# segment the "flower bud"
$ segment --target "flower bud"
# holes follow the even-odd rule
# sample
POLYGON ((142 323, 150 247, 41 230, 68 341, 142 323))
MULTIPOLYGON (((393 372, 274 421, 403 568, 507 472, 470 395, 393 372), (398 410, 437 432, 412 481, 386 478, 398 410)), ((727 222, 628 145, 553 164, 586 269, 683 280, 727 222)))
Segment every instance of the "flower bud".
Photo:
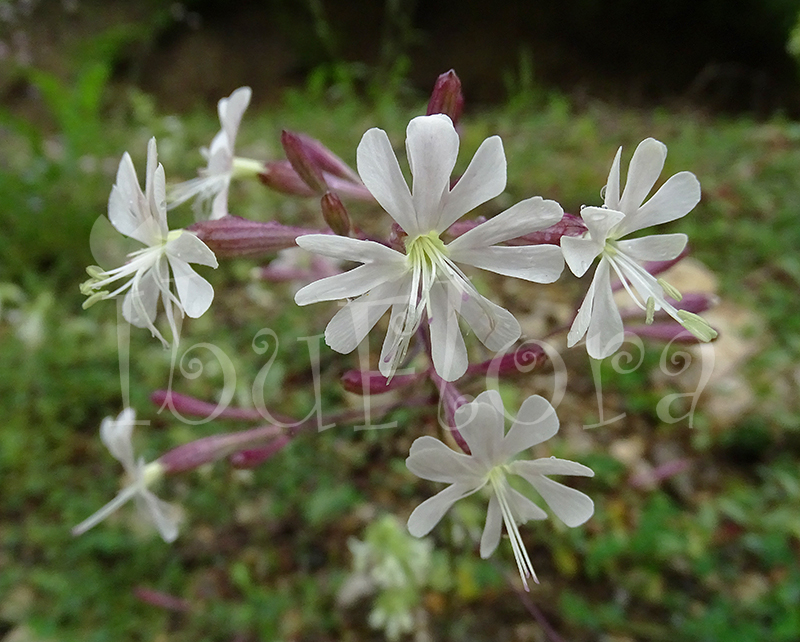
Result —
POLYGON ((360 395, 368 395, 385 393, 394 390, 407 386, 420 379, 423 374, 396 374, 390 380, 379 373, 371 371, 367 372, 356 370, 349 370, 342 376, 341 380, 344 388, 349 392, 360 395))
POLYGON ((178 612, 189 612, 191 609, 191 604, 186 600, 170 594, 155 590, 143 587, 136 587, 133 592, 135 598, 143 602, 166 610, 178 612))
POLYGON ((625 331, 641 338, 645 338, 664 343, 693 344, 701 343, 703 341, 681 325, 673 321, 664 321, 650 324, 626 326, 625 331))
POLYGON ((257 448, 262 448, 264 443, 271 444, 273 440, 282 437, 282 428, 272 425, 268 425, 253 429, 231 433, 224 433, 201 438, 174 448, 163 455, 156 461, 162 466, 164 474, 168 475, 195 469, 202 465, 222 459, 242 450, 257 448))
POLYGON ((699 292, 690 292, 683 295, 680 301, 679 309, 694 313, 701 313, 717 305, 719 301, 719 297, 711 293, 699 292))
MULTIPOLYGON (((682 295, 680 301, 671 297, 666 297, 666 301, 678 309, 678 312, 682 311, 697 314, 701 313, 717 305, 719 298, 715 295, 710 293, 698 292, 693 292, 682 295)), ((641 308, 632 306, 619 310, 623 320, 638 319, 641 314, 641 308)), ((654 318, 655 322, 661 322, 665 321, 669 318, 666 311, 662 310, 655 311, 654 318)), ((613 290, 619 290, 622 286, 616 283, 612 287, 613 290)))
POLYGON ((440 408, 443 412, 446 425, 456 443, 457 443, 464 453, 471 454, 468 444, 458 429, 455 419, 455 413, 457 409, 468 402, 467 400, 452 382, 448 382, 443 379, 432 368, 428 371, 428 375, 439 391, 440 402, 440 408))
POLYGON ((219 219, 197 222, 186 229, 191 231, 211 249, 218 258, 254 256, 294 247, 296 238, 302 235, 320 233, 316 230, 283 225, 274 221, 259 222, 229 215, 219 219))
POLYGON ((312 159, 302 141, 297 134, 284 130, 281 135, 281 142, 283 146, 287 157, 292 167, 300 177, 313 192, 319 194, 323 194, 328 190, 322 171, 312 159))
POLYGON ((264 169, 258 176, 261 182, 268 187, 278 192, 296 196, 312 196, 314 193, 298 174, 288 160, 274 161, 265 164, 264 169))
POLYGON ((360 178, 357 173, 340 158, 319 141, 304 134, 299 133, 294 135, 302 146, 305 154, 314 164, 324 172, 356 184, 362 184, 360 178))
POLYGON ((340 198, 335 193, 328 191, 321 197, 321 207, 324 220, 335 234, 343 236, 348 236, 351 229, 350 219, 347 211, 340 198))
POLYGON ((450 117, 455 126, 460 117, 463 110, 464 103, 461 82, 454 70, 451 69, 438 77, 435 83, 427 109, 427 115, 438 114, 444 114, 450 117))
MULTIPOLYGON (((569 213, 564 213, 562 220, 545 229, 505 241, 509 245, 527 245, 546 244, 559 245, 562 236, 580 236, 588 231, 582 219, 569 213)), ((481 216, 473 220, 459 221, 452 225, 446 232, 454 238, 464 234, 487 220, 486 218, 481 216)))
POLYGON ((230 463, 234 468, 243 469, 255 468, 276 454, 286 446, 292 439, 285 435, 281 435, 272 440, 268 445, 257 448, 243 450, 233 454, 229 458, 230 463))
POLYGON ((150 396, 152 402, 162 408, 167 407, 182 415, 201 417, 207 417, 216 413, 216 418, 246 421, 260 421, 264 419, 256 409, 226 407, 220 411, 218 404, 203 401, 190 396, 165 390, 156 390, 150 396))
POLYGON ((470 366, 467 374, 476 375, 485 375, 498 376, 511 375, 519 373, 528 373, 542 366, 547 360, 546 352, 540 345, 534 343, 522 345, 512 352, 499 355, 490 360, 470 366))
POLYGON ((551 244, 554 245, 559 245, 562 236, 569 236, 574 237, 583 235, 588 229, 581 218, 565 212, 561 220, 548 228, 519 237, 508 241, 509 245, 551 244))

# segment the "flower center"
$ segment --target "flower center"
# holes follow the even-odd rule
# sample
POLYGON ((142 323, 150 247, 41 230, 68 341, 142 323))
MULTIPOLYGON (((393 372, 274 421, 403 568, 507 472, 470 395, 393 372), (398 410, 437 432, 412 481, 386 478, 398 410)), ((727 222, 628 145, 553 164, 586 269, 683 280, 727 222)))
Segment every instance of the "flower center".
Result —
POLYGON ((440 261, 442 256, 446 257, 448 254, 447 248, 436 231, 432 231, 426 234, 421 234, 415 237, 406 237, 405 242, 405 247, 408 261, 411 266, 418 264, 427 264, 431 269, 435 270, 435 265, 440 261))
POLYGON ((385 361, 395 363, 392 372, 405 357, 411 337, 418 329, 424 313, 428 311, 429 323, 432 319, 431 306, 431 289, 440 271, 448 274, 458 269, 447 257, 448 253, 447 249, 435 230, 429 233, 405 238, 406 257, 408 269, 411 273, 411 285, 408 295, 408 302, 399 328, 396 329, 393 342, 386 354, 385 361))
POLYGON ((449 314, 450 308, 459 311, 460 303, 455 295, 460 295, 462 302, 470 301, 484 310, 491 332, 496 324, 495 313, 491 306, 477 291, 468 278, 450 258, 448 249, 435 230, 415 237, 406 237, 405 242, 407 268, 411 275, 408 299, 401 317, 392 318, 390 330, 393 334, 393 339, 385 352, 384 361, 392 364, 392 373, 404 358, 411 338, 418 329, 425 312, 427 312, 429 323, 433 323, 435 314, 449 314), (435 294, 437 298, 436 306, 432 306, 432 288, 438 281, 441 285, 435 294))

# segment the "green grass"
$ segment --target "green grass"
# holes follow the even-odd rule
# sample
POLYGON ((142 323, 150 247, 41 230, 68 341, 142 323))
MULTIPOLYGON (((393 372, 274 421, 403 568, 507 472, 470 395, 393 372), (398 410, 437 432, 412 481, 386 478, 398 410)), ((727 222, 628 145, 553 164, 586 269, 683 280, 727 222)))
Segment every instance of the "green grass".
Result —
MULTIPOLYGON (((297 438, 288 449, 251 473, 238 473, 220 463, 169 481, 158 492, 184 505, 188 520, 177 543, 169 547, 138 526, 131 506, 80 538, 72 539, 68 529, 107 501, 118 488, 120 469, 96 438, 101 418, 120 411, 114 304, 106 301, 83 313, 78 286, 92 260, 87 238, 94 220, 103 214, 119 156, 128 149, 142 176, 147 138, 156 134, 169 180, 188 179, 201 161, 197 151, 219 128, 213 113, 160 114, 151 98, 135 92, 108 113, 83 102, 83 118, 62 117, 64 131, 43 133, 25 120, 5 118, 0 146, 3 235, 0 239, 0 281, 19 286, 23 298, 5 303, 0 321, 0 480, 0 634, 26 625, 35 640, 196 640, 381 639, 367 627, 368 605, 340 609, 335 598, 351 567, 348 537, 361 538, 372 514, 392 513, 403 519, 431 488, 412 479, 401 464, 414 437, 433 430, 429 411, 403 410, 394 415, 403 428, 362 434, 345 427, 297 438), (134 598, 135 587, 155 588, 189 600, 190 613, 168 613, 134 598)), ((509 163, 508 192, 480 211, 489 214, 530 195, 545 195, 576 213, 582 204, 596 204, 617 145, 629 156, 640 139, 652 135, 670 147, 664 177, 683 169, 694 171, 703 185, 703 200, 692 214, 662 230, 688 232, 695 254, 718 274, 723 297, 755 310, 764 321, 769 343, 746 370, 764 403, 731 434, 712 431, 713 417, 700 417, 703 447, 685 425, 659 426, 645 369, 627 376, 604 370, 604 384, 627 417, 625 424, 591 431, 579 447, 562 438, 557 451, 594 466, 598 475, 580 487, 597 502, 596 516, 584 527, 569 531, 550 521, 523 528, 541 580, 531 596, 566 640, 594 640, 604 633, 651 640, 795 640, 800 629, 796 607, 800 584, 796 561, 800 527, 794 507, 800 499, 797 382, 790 379, 800 364, 800 318, 797 313, 800 181, 800 124, 781 120, 718 119, 690 112, 634 112, 598 104, 579 112, 560 96, 466 114, 458 171, 488 134, 502 135, 509 163), (652 491, 633 487, 610 445, 634 434, 651 444, 676 444, 692 462, 689 489, 669 482, 652 491), (755 429, 766 443, 736 450, 755 429)), ((267 326, 282 338, 279 356, 268 374, 265 398, 270 408, 303 416, 311 407, 307 352, 299 337, 320 333, 327 311, 297 309, 286 286, 246 285, 252 261, 234 261, 210 275, 218 294, 210 314, 186 324, 185 346, 204 341, 216 344, 235 360, 238 399, 246 403, 266 357, 253 352, 250 341, 267 326)), ((433 535, 456 579, 451 589, 421 595, 435 640, 495 640, 532 621, 495 566, 513 571, 513 560, 503 544, 492 563, 480 561, 469 538, 484 518, 478 500, 443 522, 433 535)), ((408 119, 424 110, 424 100, 362 100, 346 85, 332 88, 318 80, 308 89, 289 92, 282 106, 246 114, 237 150, 257 158, 278 158, 281 129, 299 130, 321 139, 351 164, 360 135, 371 126, 382 126, 400 149, 408 119)), ((193 437, 241 425, 225 422, 190 427, 156 414, 147 395, 168 382, 169 356, 145 332, 132 330, 131 399, 140 416, 154 423, 138 432, 138 444, 148 459, 193 437)), ((262 220, 311 221, 315 202, 282 199, 255 185, 235 185, 233 212, 262 220)), ((177 379, 175 389, 211 400, 223 381, 210 355, 198 353, 207 368, 197 380, 177 379)), ((322 350, 326 408, 346 403, 337 388, 337 375, 356 361, 322 350)), ((584 357, 576 374, 579 416, 598 412, 584 357)), ((353 218, 369 214, 365 207, 352 206, 353 218)), ((175 220, 190 222, 184 210, 175 220)))

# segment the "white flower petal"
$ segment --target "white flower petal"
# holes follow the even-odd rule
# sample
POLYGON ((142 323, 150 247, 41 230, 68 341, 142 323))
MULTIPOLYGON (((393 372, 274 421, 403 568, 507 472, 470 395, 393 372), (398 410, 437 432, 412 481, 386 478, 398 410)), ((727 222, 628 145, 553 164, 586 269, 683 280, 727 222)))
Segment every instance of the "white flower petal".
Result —
POLYGON ((535 395, 525 399, 520 408, 516 418, 504 439, 503 448, 507 457, 511 457, 537 444, 544 442, 556 434, 559 428, 559 421, 554 409, 550 403, 541 396, 535 395))
POLYGON ((357 148, 357 170, 364 184, 377 201, 408 234, 413 236, 419 233, 418 225, 410 192, 404 178, 388 137, 383 130, 375 128, 366 131, 357 148))
POLYGON ((455 502, 477 491, 479 489, 469 484, 457 483, 449 486, 445 489, 417 506, 410 516, 408 522, 408 530, 413 536, 420 537, 427 535, 436 525, 455 502))
POLYGON ((454 381, 462 376, 466 372, 468 365, 468 358, 464 341, 458 322, 456 311, 450 304, 446 286, 440 283, 435 283, 431 288, 430 295, 429 318, 431 354, 435 372, 446 381, 454 381))
POLYGON ((179 527, 183 514, 181 509, 175 505, 160 499, 147 489, 143 489, 135 497, 137 508, 141 515, 153 523, 164 541, 168 543, 174 542, 178 535, 179 527))
POLYGON ((198 217, 202 212, 207 203, 208 199, 223 191, 227 194, 227 186, 230 180, 230 175, 215 175, 206 172, 204 175, 170 186, 168 190, 168 209, 173 209, 194 197, 198 197, 193 206, 198 217))
POLYGON ((543 520, 548 518, 547 513, 530 499, 521 493, 514 489, 509 485, 507 489, 507 498, 516 522, 522 524, 532 520, 543 520))
POLYGON ((626 181, 626 185, 620 200, 620 205, 619 209, 627 215, 635 213, 654 186, 663 168, 667 153, 667 149, 664 144, 652 138, 647 138, 637 146, 630 163, 626 181))
POLYGON ((480 555, 482 559, 488 559, 496 549, 500 541, 502 532, 502 514, 497 496, 493 493, 490 499, 487 511, 487 516, 480 543, 480 555))
POLYGON ((108 417, 103 419, 100 429, 100 438, 113 457, 121 462, 126 472, 131 473, 135 472, 135 462, 132 443, 132 432, 136 421, 135 410, 126 407, 116 418, 108 417))
POLYGON ((627 217, 617 230, 620 237, 644 228, 672 221, 683 217, 695 207, 701 198, 701 190, 699 181, 692 172, 684 171, 670 177, 653 196, 635 213, 627 217))
POLYGON ((450 192, 444 196, 442 208, 436 230, 441 233, 462 216, 480 205, 502 193, 506 185, 506 160, 501 139, 496 135, 484 140, 476 152, 467 169, 450 192))
MULTIPOLYGON (((569 331, 567 338, 567 345, 571 348, 585 335, 589 327, 591 320, 594 303, 595 291, 597 287, 597 272, 601 270, 601 266, 608 260, 604 258, 600 262, 587 292, 569 331)), ((609 278, 607 270, 605 278, 609 278)))
POLYGON ((451 298, 451 306, 454 306, 470 328, 474 331, 477 338, 489 349, 495 352, 507 349, 519 338, 521 331, 519 323, 509 311, 495 304, 478 293, 467 298, 461 297, 456 291, 451 298))
POLYGON ((336 259, 343 260, 357 261, 363 263, 392 263, 405 265, 406 259, 405 255, 377 242, 350 238, 341 236, 321 234, 300 235, 296 240, 297 245, 307 251, 336 259))
POLYGON ((168 256, 168 258, 174 277, 174 281, 183 312, 192 318, 198 318, 207 311, 213 301, 214 291, 210 283, 204 278, 198 274, 185 261, 168 256))
POLYGON ((480 473, 476 468, 473 458, 463 453, 456 453, 439 440, 430 436, 423 436, 413 441, 406 463, 407 468, 416 476, 430 481, 452 483, 459 481, 479 485, 483 482, 480 473))
POLYGON ((223 186, 229 184, 232 175, 234 156, 234 142, 223 129, 215 135, 208 150, 207 166, 204 171, 201 170, 200 174, 209 177, 214 177, 220 179, 218 190, 223 186))
POLYGON ((594 471, 589 467, 573 461, 552 457, 548 458, 542 458, 531 461, 527 461, 521 460, 510 463, 510 471, 521 476, 532 475, 575 475, 589 477, 594 477, 594 471))
POLYGON ((230 145, 232 149, 235 139, 236 139, 243 115, 249 104, 252 96, 252 91, 250 87, 245 86, 234 90, 228 98, 221 99, 218 103, 218 112, 221 125, 229 140, 230 145))
POLYGON ((602 246, 611 235, 611 231, 625 218, 625 214, 620 211, 591 206, 581 209, 581 216, 588 229, 590 238, 602 246))
POLYGON ((578 277, 582 277, 593 263, 595 258, 602 252, 604 244, 596 241, 591 238, 580 238, 576 237, 562 236, 560 240, 561 248, 567 265, 574 275, 578 277))
POLYGON ((93 514, 71 529, 72 536, 77 536, 82 534, 95 526, 112 514, 131 499, 136 496, 139 490, 137 485, 130 485, 125 487, 110 501, 93 514))
POLYGON ((452 241, 447 247, 451 253, 462 252, 476 248, 486 247, 544 229, 553 225, 563 218, 563 210, 557 202, 539 197, 533 197, 522 201, 494 217, 468 231, 452 241))
POLYGON ((458 408, 455 412, 455 421, 458 429, 469 447, 472 456, 481 467, 488 472, 493 466, 505 463, 506 458, 503 449, 503 440, 505 431, 504 412, 498 410, 495 404, 473 401, 458 408))
POLYGON ((609 264, 607 260, 602 260, 599 265, 594 280, 595 287, 591 317, 587 333, 586 345, 588 354, 595 359, 602 359, 612 354, 618 350, 624 339, 624 329, 620 314, 613 297, 609 273, 609 264))
POLYGON ((151 137, 148 142, 145 181, 145 197, 149 204, 153 204, 154 188, 153 179, 158 166, 156 141, 155 137, 151 137))
POLYGON ((330 301, 360 296, 378 286, 398 278, 403 273, 394 265, 381 265, 362 265, 342 274, 338 274, 318 280, 300 289, 295 296, 295 302, 301 306, 324 301, 330 301))
POLYGON ((485 403, 494 407, 501 416, 505 416, 505 410, 502 398, 497 390, 492 389, 488 389, 477 395, 473 401, 473 403, 485 403))
POLYGON ((188 263, 196 263, 214 268, 218 268, 218 262, 212 250, 191 231, 182 230, 179 236, 171 240, 167 243, 166 252, 168 256, 181 260, 188 263))
POLYGON ((413 178, 412 191, 412 199, 420 232, 435 230, 439 231, 438 225, 444 196, 450 191, 450 177, 456 162, 459 145, 459 138, 450 118, 443 114, 428 115, 412 119, 407 128, 406 144, 408 160, 413 178))
POLYGON ((594 511, 593 501, 585 494, 541 475, 527 475, 521 474, 539 493, 556 516, 569 527, 575 527, 584 523, 591 517, 594 511))
POLYGON ((139 241, 146 245, 150 245, 157 230, 149 221, 150 217, 146 215, 148 204, 140 188, 134 166, 129 155, 126 151, 120 162, 115 183, 110 194, 108 206, 108 217, 113 226, 122 234, 139 241))
POLYGON ((166 186, 165 173, 162 165, 159 163, 154 172, 152 179, 152 190, 149 197, 150 207, 150 213, 158 227, 160 239, 166 239, 169 231, 167 223, 166 186))
MULTIPOLYGON (((225 181, 222 187, 213 199, 211 209, 210 220, 217 220, 222 218, 229 214, 228 207, 228 198, 230 181, 225 181)), ((197 204, 199 205, 199 200, 197 204)))
POLYGON ((343 354, 353 351, 366 336, 392 304, 396 304, 403 299, 397 296, 406 287, 403 278, 397 281, 380 285, 368 293, 350 302, 335 315, 328 324, 325 331, 325 343, 334 350, 343 354))
POLYGON ((684 249, 688 241, 687 235, 682 233, 655 235, 634 239, 617 241, 617 248, 638 261, 663 261, 675 259, 684 249))
POLYGON ((386 335, 383 342, 379 359, 379 371, 385 378, 391 378, 396 371, 405 355, 405 347, 411 338, 403 334, 413 330, 405 328, 406 318, 409 311, 408 299, 403 301, 398 300, 392 307, 386 335))
POLYGON ((622 147, 619 147, 612 163, 608 178, 604 195, 604 203, 607 208, 613 210, 619 210, 620 190, 620 167, 622 147))
POLYGON ((135 284, 130 289, 123 300, 122 311, 123 316, 130 324, 140 328, 149 328, 153 333, 154 329, 153 323, 156 317, 156 307, 161 290, 162 278, 166 278, 168 283, 168 276, 164 276, 164 269, 160 267, 160 261, 139 276, 134 276, 135 284))
POLYGON ((557 246, 543 244, 531 246, 517 246, 513 247, 501 246, 486 247, 479 249, 472 249, 450 255, 453 260, 506 276, 518 278, 537 283, 551 283, 558 279, 564 267, 564 260, 561 249, 557 246))

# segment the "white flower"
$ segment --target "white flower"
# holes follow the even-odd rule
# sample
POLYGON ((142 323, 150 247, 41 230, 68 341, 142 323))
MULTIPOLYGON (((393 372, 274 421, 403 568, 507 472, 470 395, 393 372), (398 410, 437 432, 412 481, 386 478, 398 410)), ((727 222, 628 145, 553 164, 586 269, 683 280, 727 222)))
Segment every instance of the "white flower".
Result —
POLYGON ((516 455, 550 438, 558 431, 559 421, 552 406, 541 396, 531 396, 524 401, 515 420, 506 434, 504 428, 504 406, 497 391, 484 391, 471 403, 461 406, 455 413, 456 426, 469 447, 471 454, 456 453, 439 440, 429 436, 420 437, 413 442, 406 464, 411 472, 422 479, 452 484, 418 506, 409 517, 408 526, 410 533, 421 538, 432 529, 455 502, 487 486, 491 492, 486 521, 480 544, 480 556, 485 559, 494 552, 501 538, 501 522, 505 525, 524 586, 528 590, 527 577, 537 580, 518 528, 518 524, 547 518, 547 514, 527 497, 511 487, 507 478, 508 474, 519 475, 534 487, 559 519, 572 528, 591 518, 595 504, 584 494, 550 479, 545 475, 558 474, 593 476, 592 469, 575 462, 554 458, 512 461, 516 455))
POLYGON ((221 99, 218 103, 218 111, 222 130, 214 136, 209 149, 203 148, 201 152, 208 162, 207 167, 199 171, 200 177, 179 184, 170 188, 169 199, 171 209, 195 197, 194 209, 198 217, 208 208, 208 202, 213 199, 211 206, 210 219, 219 219, 228 214, 228 191, 232 177, 256 175, 263 170, 263 163, 234 156, 235 142, 244 112, 247 108, 253 91, 248 87, 242 87, 235 90, 229 97, 221 99))
POLYGON ((135 424, 135 411, 126 407, 115 420, 109 416, 103 420, 100 430, 101 440, 115 458, 121 462, 130 480, 129 484, 122 489, 115 498, 94 514, 73 528, 71 533, 76 536, 85 532, 103 520, 133 497, 141 516, 154 524, 165 541, 172 542, 177 538, 179 524, 182 518, 182 513, 179 507, 161 500, 148 490, 148 486, 163 476, 163 466, 157 461, 146 464, 143 458, 134 460, 131 438, 133 428, 135 424))
POLYGON ((643 201, 651 191, 663 168, 667 152, 666 146, 649 137, 639 144, 631 160, 624 192, 620 195, 620 147, 613 162, 605 190, 603 207, 584 207, 580 213, 589 231, 582 237, 561 237, 561 245, 567 264, 577 277, 584 275, 597 256, 601 258, 590 287, 568 334, 568 346, 572 346, 587 334, 587 351, 591 357, 601 359, 613 354, 623 342, 624 330, 620 314, 612 295, 611 279, 613 271, 635 303, 647 313, 648 322, 652 321, 653 312, 662 309, 701 340, 710 341, 717 333, 698 315, 677 309, 665 299, 665 294, 679 301, 681 294, 662 279, 655 278, 641 266, 643 261, 661 261, 675 259, 686 246, 688 236, 679 233, 656 235, 628 240, 619 240, 624 236, 650 226, 675 220, 686 215, 700 200, 700 185, 694 174, 686 171, 673 175, 647 202, 643 201))
POLYGON ((178 339, 176 312, 195 318, 201 316, 210 306, 214 295, 212 286, 190 267, 188 263, 197 263, 215 268, 218 264, 212 251, 193 233, 185 230, 168 231, 166 216, 164 168, 157 161, 156 141, 153 137, 148 146, 146 190, 142 193, 133 163, 127 152, 123 155, 109 200, 108 215, 112 224, 121 234, 141 242, 145 247, 128 255, 129 259, 123 266, 109 271, 94 266, 86 269, 91 278, 81 286, 81 291, 89 297, 83 307, 88 307, 97 301, 115 297, 126 291, 122 306, 123 317, 134 326, 148 329, 167 346, 167 342, 154 325, 158 299, 161 298, 174 340, 178 339), (124 279, 128 280, 111 292, 102 288, 124 279), (170 289, 170 269, 173 275, 177 297, 170 289))
POLYGON ((319 280, 300 290, 294 298, 299 305, 356 297, 335 315, 325 330, 326 343, 338 353, 352 352, 382 315, 391 307, 391 319, 378 366, 384 376, 391 377, 405 356, 410 341, 427 312, 434 369, 444 380, 453 381, 465 373, 468 363, 466 347, 458 323, 459 314, 488 348, 495 351, 506 348, 520 336, 520 327, 513 315, 480 295, 456 263, 461 263, 543 284, 556 280, 564 267, 558 247, 545 245, 508 247, 495 244, 548 227, 561 219, 563 212, 559 204, 536 197, 521 202, 445 245, 439 236, 461 216, 504 191, 506 180, 506 163, 501 140, 496 135, 483 141, 466 171, 451 190, 450 178, 456 159, 460 140, 449 117, 440 114, 415 118, 408 124, 406 146, 414 184, 410 192, 385 131, 375 128, 365 133, 357 149, 357 167, 362 180, 374 197, 407 234, 404 254, 376 242, 329 235, 309 235, 297 238, 297 244, 304 249, 336 259, 357 261, 364 264, 346 273, 319 280))

